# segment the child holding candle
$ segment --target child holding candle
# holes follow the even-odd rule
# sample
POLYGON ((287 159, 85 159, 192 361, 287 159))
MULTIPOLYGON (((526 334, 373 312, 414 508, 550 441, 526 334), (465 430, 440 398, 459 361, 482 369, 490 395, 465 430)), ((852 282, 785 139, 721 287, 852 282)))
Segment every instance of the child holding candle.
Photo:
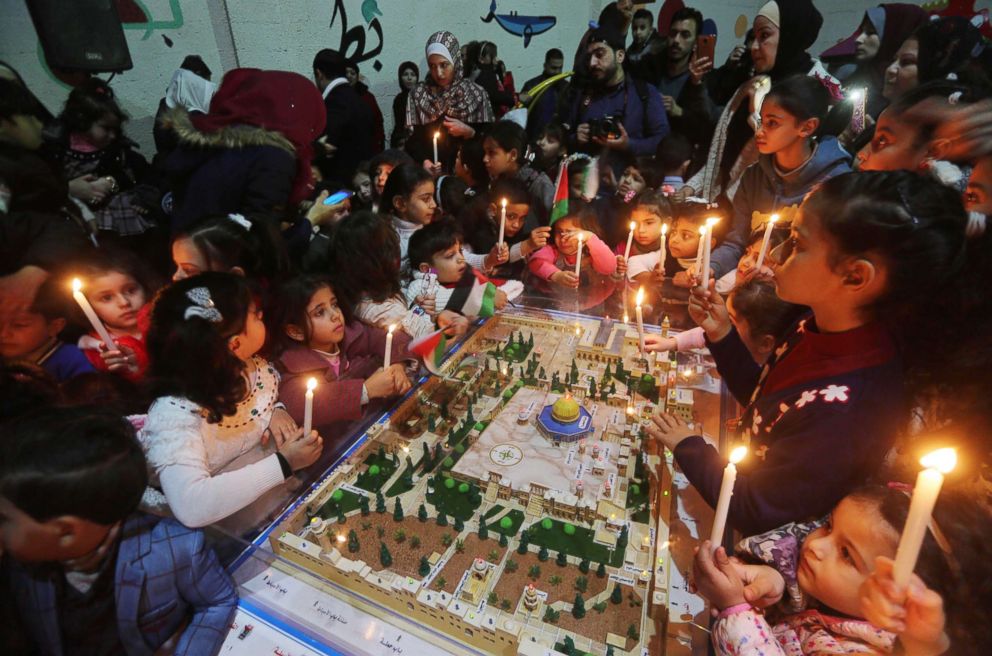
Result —
POLYGON ((278 408, 279 376, 275 369, 259 355, 267 333, 245 278, 233 274, 209 272, 175 282, 160 293, 154 303, 148 335, 149 368, 148 379, 155 398, 139 436, 147 456, 151 481, 144 502, 145 507, 158 513, 168 513, 190 528, 222 521, 226 528, 240 535, 263 522, 291 496, 293 472, 311 465, 321 454, 322 440, 315 431, 305 436, 285 410, 278 408))
POLYGON ((526 131, 516 123, 504 120, 496 123, 486 134, 483 141, 484 156, 483 161, 490 179, 494 181, 501 179, 517 179, 524 183, 530 197, 529 205, 535 212, 541 225, 547 223, 555 193, 554 185, 547 175, 530 167, 532 156, 528 146, 526 131))
POLYGON ((597 233, 598 227, 595 214, 590 208, 583 208, 579 212, 559 219, 552 227, 553 243, 547 245, 534 253, 527 264, 536 288, 563 303, 562 307, 590 310, 600 305, 614 292, 616 282, 613 278, 617 264, 616 258, 597 233), (579 270, 579 275, 574 274, 577 266, 579 270))
POLYGON ((277 289, 271 315, 273 362, 280 373, 279 396, 293 420, 302 424, 308 378, 316 378, 318 384, 314 391, 313 424, 318 433, 327 438, 321 458, 309 469, 318 473, 347 446, 342 440, 350 423, 360 419, 370 410, 381 409, 380 400, 398 396, 409 390, 411 383, 406 368, 411 358, 407 354, 408 335, 400 330, 394 332, 391 350, 391 366, 382 370, 386 335, 382 329, 364 324, 354 319, 349 308, 345 307, 326 278, 304 274, 288 281, 277 289))
MULTIPOLYGON (((772 275, 771 263, 768 259, 767 254, 760 270, 756 270, 757 262, 765 235, 766 230, 764 226, 759 225, 751 234, 748 240, 747 246, 735 269, 717 280, 715 290, 721 294, 727 294, 754 275, 771 279, 772 275)), ((788 237, 789 227, 780 221, 775 223, 773 228, 769 234, 768 250, 769 252, 780 244, 788 237)))
POLYGON ((653 271, 660 265, 662 248, 666 253, 666 265, 668 246, 668 229, 663 239, 663 225, 672 223, 672 208, 664 194, 651 188, 634 199, 630 224, 633 228, 626 238, 630 243, 630 257, 625 257, 627 241, 617 244, 615 251, 617 255, 617 273, 626 275, 627 279, 635 284, 646 285, 651 281, 653 271))
MULTIPOLYGON (((806 199, 792 225, 791 238, 773 251, 776 292, 782 300, 811 307, 811 313, 790 330, 763 367, 756 364, 715 290, 693 290, 689 305, 690 316, 706 331, 707 344, 730 391, 745 408, 738 427, 755 455, 741 464, 728 524, 748 535, 826 512, 848 492, 876 472, 900 428, 909 418, 903 361, 895 339, 914 338, 912 330, 935 298, 947 293, 965 246, 964 229, 966 218, 958 195, 952 190, 907 172, 845 174, 827 181, 806 199)), ((686 425, 665 420, 648 431, 671 449, 687 478, 711 504, 715 503, 722 463, 717 451, 686 425)))
POLYGON ((979 618, 986 612, 990 594, 985 588, 989 560, 987 544, 976 544, 972 536, 990 534, 992 523, 979 501, 954 494, 943 496, 926 537, 915 572, 907 586, 898 586, 892 578, 893 561, 910 506, 909 487, 891 483, 887 486, 865 486, 846 496, 823 521, 792 524, 743 540, 734 550, 740 560, 730 560, 722 548, 713 553, 707 540, 698 549, 693 571, 693 584, 720 614, 713 625, 713 643, 718 655, 850 654, 856 653, 920 655, 988 653, 990 643, 988 623, 979 618))
POLYGON ((78 346, 96 370, 113 372, 133 381, 141 380, 148 365, 148 358, 143 334, 147 317, 143 309, 153 289, 148 275, 138 258, 127 251, 102 250, 89 257, 73 270, 78 272, 82 283, 80 291, 117 347, 109 350, 96 329, 79 338, 78 346))
POLYGON ((410 235, 435 219, 437 204, 434 197, 435 187, 434 180, 430 174, 415 165, 401 165, 391 172, 384 188, 380 212, 389 216, 399 238, 400 258, 405 259, 410 235))
MULTIPOLYGON (((670 256, 666 258, 664 277, 671 279, 674 285, 687 288, 692 286, 692 273, 697 265, 697 260, 703 249, 704 244, 700 229, 706 226, 707 219, 714 216, 718 210, 711 209, 704 203, 687 201, 674 207, 674 220, 667 236, 668 251, 670 256)), ((709 234, 711 247, 716 246, 717 241, 715 234, 709 234)))

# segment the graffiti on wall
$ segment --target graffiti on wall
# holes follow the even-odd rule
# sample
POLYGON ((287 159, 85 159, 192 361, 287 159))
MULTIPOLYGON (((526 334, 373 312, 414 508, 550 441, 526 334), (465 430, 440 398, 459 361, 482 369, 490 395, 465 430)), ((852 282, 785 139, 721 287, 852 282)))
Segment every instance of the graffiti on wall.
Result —
POLYGON ((335 49, 349 59, 359 64, 369 60, 374 60, 372 65, 375 71, 381 71, 382 65, 378 58, 382 52, 384 43, 383 28, 377 16, 383 16, 376 0, 363 0, 360 11, 365 25, 360 23, 349 28, 349 22, 348 15, 344 0, 334 0, 332 16, 329 27, 332 31, 336 24, 340 24, 340 40, 338 45, 335 49), (367 48, 370 44, 368 37, 373 35, 378 40, 371 42, 372 48, 367 48))
POLYGON ((496 14, 497 6, 496 0, 491 0, 489 15, 480 19, 486 23, 495 22, 505 31, 513 35, 522 37, 524 48, 528 47, 533 37, 545 33, 554 27, 557 21, 555 16, 520 16, 516 11, 512 11, 508 14, 496 14))

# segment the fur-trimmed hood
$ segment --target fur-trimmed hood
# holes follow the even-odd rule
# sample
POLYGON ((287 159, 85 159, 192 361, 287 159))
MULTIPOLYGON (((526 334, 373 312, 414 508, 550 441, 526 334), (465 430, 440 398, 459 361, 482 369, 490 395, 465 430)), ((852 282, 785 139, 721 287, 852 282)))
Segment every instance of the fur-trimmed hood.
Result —
POLYGON ((224 148, 228 149, 258 146, 272 146, 284 150, 295 157, 297 148, 284 136, 278 132, 251 125, 232 125, 223 127, 213 132, 203 132, 195 127, 187 110, 181 107, 166 109, 160 120, 160 124, 163 128, 171 130, 178 136, 180 145, 195 148, 224 148))

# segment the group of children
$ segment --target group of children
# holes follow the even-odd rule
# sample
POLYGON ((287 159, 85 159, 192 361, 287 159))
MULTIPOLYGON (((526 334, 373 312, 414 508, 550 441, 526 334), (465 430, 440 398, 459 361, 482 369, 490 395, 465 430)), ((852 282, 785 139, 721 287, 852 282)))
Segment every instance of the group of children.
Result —
MULTIPOLYGON (((698 550, 694 583, 719 612, 713 635, 719 653, 967 653, 986 636, 979 619, 988 559, 988 511, 962 496, 949 495, 940 502, 916 574, 905 590, 894 586, 891 563, 909 502, 899 487, 863 487, 880 474, 932 369, 924 354, 927 314, 937 307, 947 322, 975 311, 973 275, 983 256, 965 233, 986 239, 964 211, 961 192, 913 171, 850 172, 850 157, 832 138, 817 136, 831 99, 819 81, 805 76, 777 82, 764 100, 755 142, 761 157, 744 174, 730 207, 716 206, 677 194, 690 157, 677 136, 663 142, 655 159, 570 161, 562 128, 546 127, 532 149, 521 126, 505 121, 459 147, 452 175, 440 175, 439 164, 418 165, 402 152, 387 151, 355 172, 353 210, 313 221, 300 247, 268 219, 232 214, 198 219, 171 237, 172 282, 162 287, 133 253, 108 247, 51 275, 0 335, 0 356, 7 367, 44 370, 48 378, 4 374, 4 385, 34 408, 19 410, 0 441, 0 522, 7 584, 32 642, 56 654, 60 644, 119 645, 127 651, 155 650, 189 618, 176 653, 213 653, 223 639, 237 598, 232 584, 196 529, 215 523, 242 535, 261 525, 338 457, 351 426, 409 390, 419 371, 408 342, 440 329, 456 335, 525 294, 542 296, 568 310, 615 313, 639 286, 648 293, 647 308, 660 308, 665 281, 687 290, 689 314, 699 327, 670 339, 648 334, 648 351, 708 347, 729 390, 744 409, 736 426, 754 455, 740 465, 728 522, 745 536, 733 559, 706 542, 698 550), (83 293, 114 342, 110 348, 88 327, 67 286, 72 275, 84 280, 83 293), (568 212, 558 217, 554 180, 560 167, 569 191, 568 212), (93 399, 99 389, 115 412, 73 407, 68 397, 93 399), (311 433, 302 430, 307 380, 316 377, 311 433), (711 270, 697 270, 703 238, 710 240, 711 270), (392 343, 390 367, 382 368, 385 344, 392 343)), ((936 153, 932 126, 899 120, 921 100, 947 97, 946 86, 919 91, 881 113, 874 140, 859 159, 863 168, 928 168, 936 153)), ((672 451, 681 470, 709 504, 715 505, 725 462, 715 447, 682 419, 659 412, 645 433, 672 451)), ((988 212, 989 158, 978 160, 964 198, 971 211, 988 212)), ((325 188, 307 217, 325 217, 325 188)), ((100 149, 98 141, 76 139, 74 148, 100 149)))

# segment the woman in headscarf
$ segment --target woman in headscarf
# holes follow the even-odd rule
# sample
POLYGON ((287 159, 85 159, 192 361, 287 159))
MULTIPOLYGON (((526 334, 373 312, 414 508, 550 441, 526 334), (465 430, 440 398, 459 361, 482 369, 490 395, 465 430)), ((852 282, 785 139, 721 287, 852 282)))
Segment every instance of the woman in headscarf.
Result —
POLYGON ((212 100, 208 114, 192 115, 180 106, 168 111, 162 123, 178 133, 179 146, 165 161, 163 167, 172 180, 174 191, 172 230, 178 230, 204 215, 230 213, 263 214, 278 220, 295 213, 296 206, 313 191, 311 166, 312 144, 325 127, 325 110, 321 94, 310 80, 296 73, 243 68, 228 72, 212 100))
POLYGON ((406 129, 406 109, 410 91, 419 83, 419 69, 415 63, 410 61, 406 61, 400 64, 398 72, 398 80, 400 91, 393 99, 393 119, 394 123, 390 141, 390 148, 402 148, 406 140, 408 133, 406 129))
POLYGON ((153 134, 157 152, 161 159, 175 148, 177 140, 174 132, 164 128, 161 124, 161 119, 167 110, 177 107, 181 107, 191 114, 208 114, 211 100, 217 89, 217 85, 194 72, 184 68, 179 68, 174 73, 168 86, 164 97, 160 102, 153 129, 153 134))
MULTIPOLYGON (((834 94, 839 94, 839 83, 807 51, 817 39, 824 18, 810 0, 794 0, 779 2, 772 0, 762 5, 753 22, 754 39, 749 47, 755 76, 740 85, 722 111, 716 125, 705 165, 677 194, 678 201, 693 195, 714 203, 721 194, 731 199, 745 169, 757 161, 757 150, 754 144, 756 121, 762 100, 774 82, 796 74, 815 76, 834 94)), ((717 278, 732 270, 742 256, 750 225, 732 225, 724 242, 712 253, 711 266, 717 278)), ((703 97, 702 106, 708 105, 704 80, 694 73, 688 86, 703 97)), ((699 98, 694 98, 692 105, 700 106, 699 98)))
POLYGON ((440 132, 438 143, 438 158, 443 166, 450 170, 460 141, 472 138, 476 132, 495 120, 490 100, 482 87, 464 78, 464 67, 459 43, 452 33, 439 30, 428 39, 426 53, 429 69, 428 78, 416 85, 409 95, 406 113, 406 126, 413 129, 405 147, 416 161, 433 161, 434 132, 440 132))

